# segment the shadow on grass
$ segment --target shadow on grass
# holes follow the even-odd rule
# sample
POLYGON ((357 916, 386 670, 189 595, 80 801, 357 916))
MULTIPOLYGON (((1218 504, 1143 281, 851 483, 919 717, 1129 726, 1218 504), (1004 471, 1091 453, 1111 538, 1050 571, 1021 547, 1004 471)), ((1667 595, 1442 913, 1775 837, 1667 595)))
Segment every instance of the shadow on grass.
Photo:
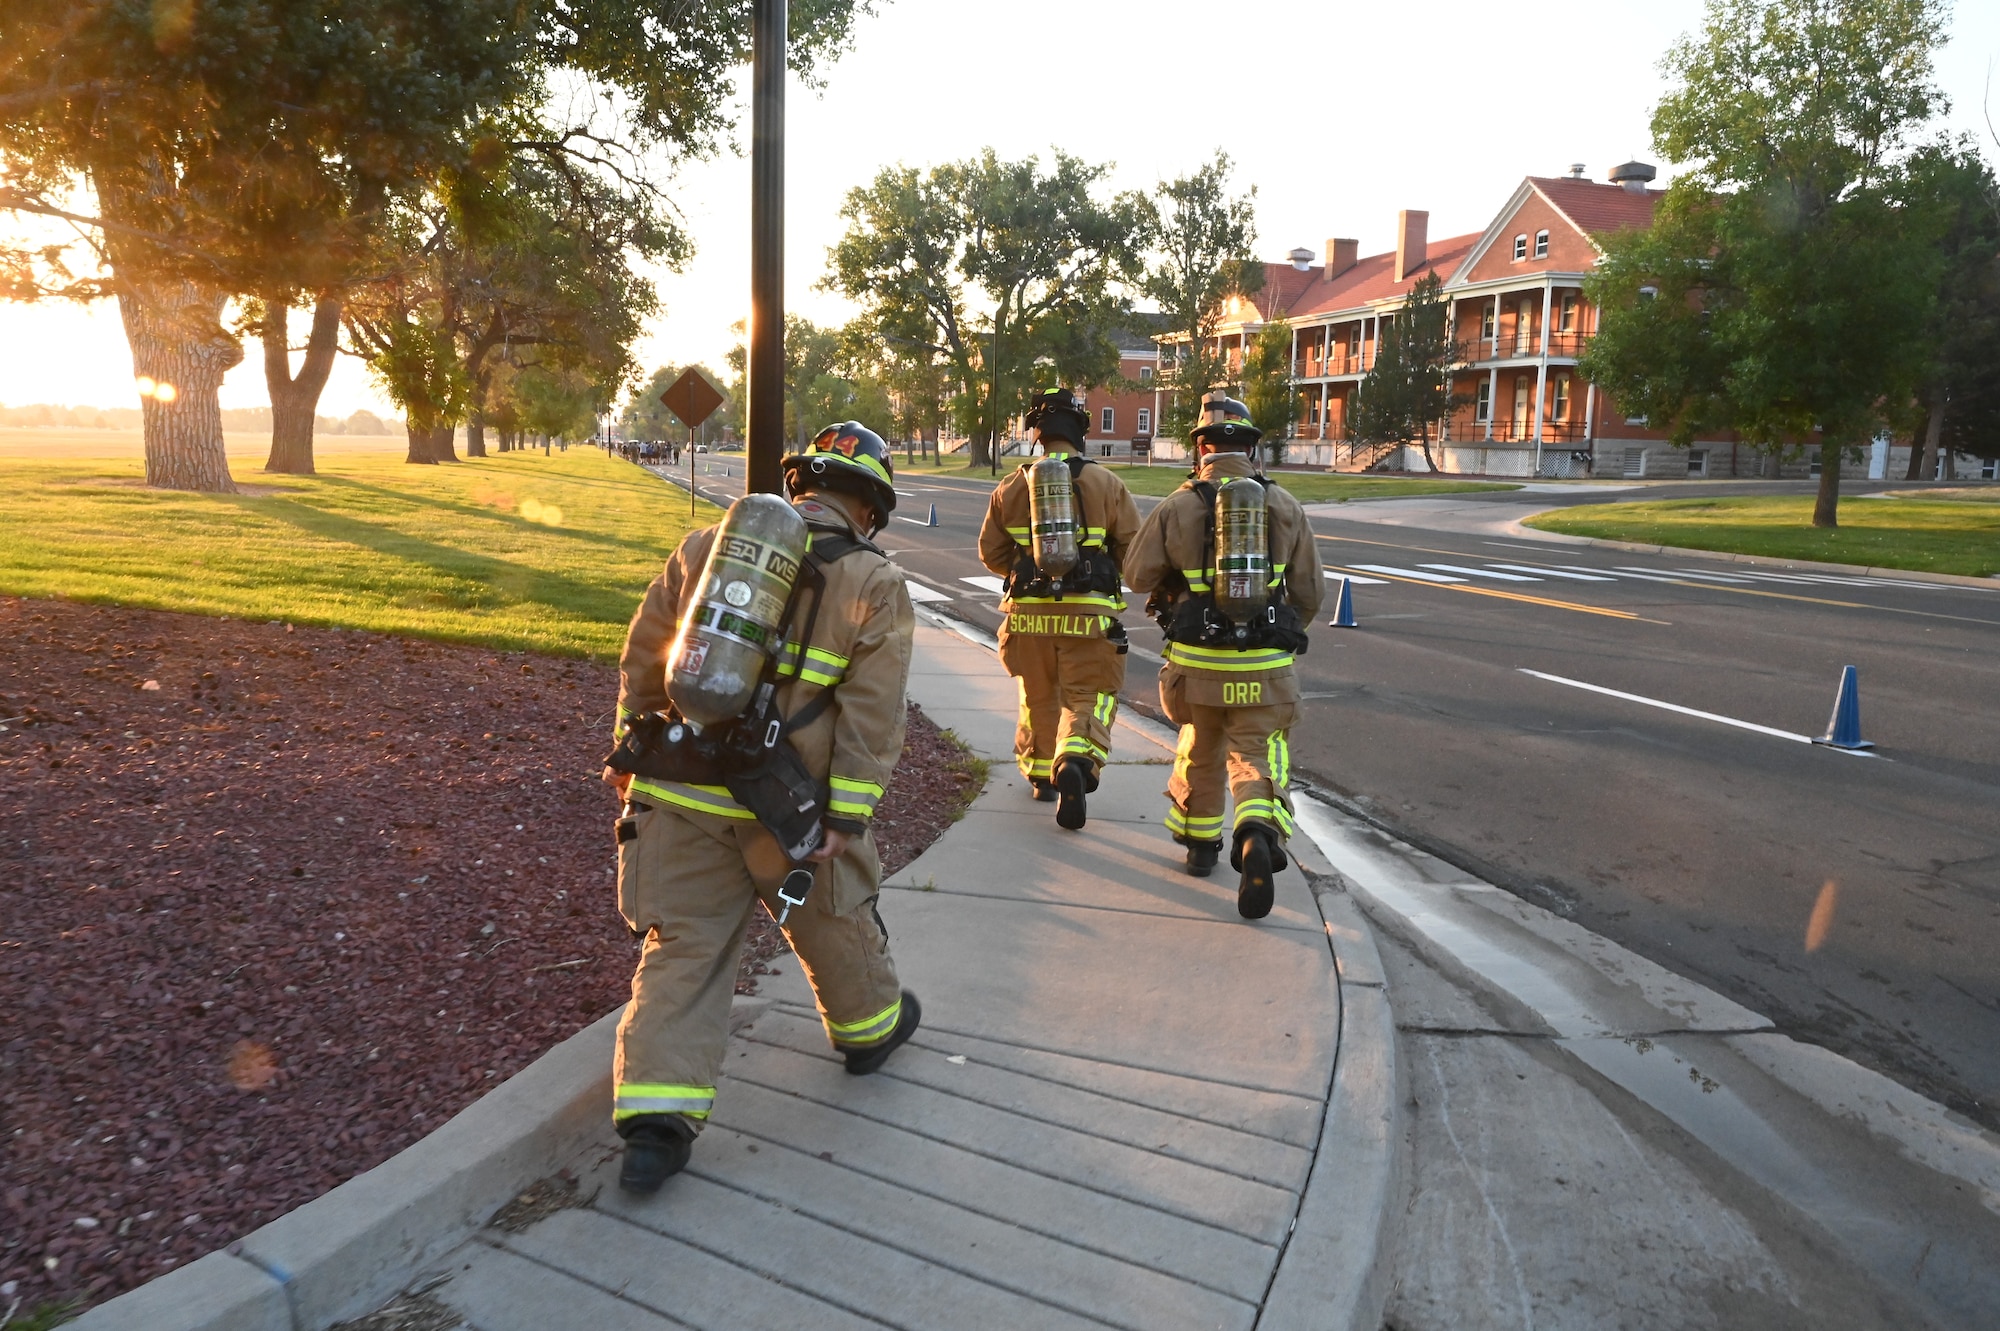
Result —
MULTIPOLYGON (((441 496, 419 496, 388 486, 343 477, 321 476, 319 480, 327 486, 363 493, 394 502, 411 511, 434 509, 503 524, 526 533, 561 536, 566 539, 628 552, 634 548, 632 542, 612 534, 569 527, 551 527, 489 505, 441 496)), ((672 550, 663 547, 658 553, 662 563, 672 550)))
POLYGON ((257 511, 327 540, 353 545, 399 561, 428 568, 446 577, 475 583, 509 601, 540 604, 560 609, 570 616, 601 623, 624 623, 631 615, 638 593, 583 583, 562 575, 424 540, 288 499, 257 501, 257 511))

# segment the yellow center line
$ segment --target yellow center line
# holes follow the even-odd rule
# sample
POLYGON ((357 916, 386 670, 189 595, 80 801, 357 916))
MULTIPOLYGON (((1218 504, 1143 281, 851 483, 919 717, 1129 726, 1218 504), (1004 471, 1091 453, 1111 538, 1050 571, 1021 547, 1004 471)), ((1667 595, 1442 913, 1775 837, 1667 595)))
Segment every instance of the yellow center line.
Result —
MULTIPOLYGON (((1631 621, 1670 626, 1670 621, 1660 621, 1620 610, 1586 605, 1514 592, 1450 583, 1441 583, 1400 576, 1375 569, 1365 571, 1353 570, 1355 576, 1388 579, 1416 586, 1479 595, 1631 621)), ((1336 570, 1345 571, 1344 566, 1333 565, 1336 570)))

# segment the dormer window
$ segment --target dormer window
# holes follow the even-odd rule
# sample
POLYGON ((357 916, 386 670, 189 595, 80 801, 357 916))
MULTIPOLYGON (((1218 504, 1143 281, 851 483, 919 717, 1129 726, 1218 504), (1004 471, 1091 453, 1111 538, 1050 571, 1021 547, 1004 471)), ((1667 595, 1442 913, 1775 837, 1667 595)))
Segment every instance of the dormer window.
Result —
POLYGON ((1524 234, 1514 237, 1513 255, 1514 261, 1522 261, 1527 257, 1528 237, 1524 234))
POLYGON ((1540 229, 1535 235, 1534 258, 1541 259, 1548 257, 1549 247, 1549 231, 1540 229))

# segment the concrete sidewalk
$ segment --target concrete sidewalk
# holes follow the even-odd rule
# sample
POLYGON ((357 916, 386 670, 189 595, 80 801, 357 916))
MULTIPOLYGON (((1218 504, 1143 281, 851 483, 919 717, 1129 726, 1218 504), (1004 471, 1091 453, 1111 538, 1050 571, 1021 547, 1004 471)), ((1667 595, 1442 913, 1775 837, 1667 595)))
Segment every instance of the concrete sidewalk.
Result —
POLYGON ((885 887, 881 906, 905 982, 925 1000, 924 1030, 875 1077, 848 1078, 826 1047, 807 987, 794 966, 762 986, 773 1005, 733 1042, 714 1117, 687 1172, 641 1202, 617 1191, 615 1140, 608 1132, 580 1165, 579 1205, 513 1233, 488 1228, 438 1268, 449 1277, 427 1293, 482 1331, 554 1327, 1253 1327, 1313 1325, 1377 1327, 1381 1301, 1368 1278, 1382 1206, 1342 1196, 1338 1223, 1296 1240, 1292 1232, 1310 1188, 1344 1189, 1372 1168, 1387 1177, 1392 1097, 1381 1063, 1361 1059, 1382 1121, 1373 1143, 1315 1174, 1340 1042, 1342 994, 1326 927, 1302 873, 1281 875, 1278 909, 1257 925, 1236 917, 1233 876, 1189 880, 1159 822, 1168 751, 1156 735, 1125 726, 1084 835, 1062 833, 1010 767, 1014 691, 988 650, 930 625, 921 628, 911 697, 995 765, 990 785, 959 826, 885 887))

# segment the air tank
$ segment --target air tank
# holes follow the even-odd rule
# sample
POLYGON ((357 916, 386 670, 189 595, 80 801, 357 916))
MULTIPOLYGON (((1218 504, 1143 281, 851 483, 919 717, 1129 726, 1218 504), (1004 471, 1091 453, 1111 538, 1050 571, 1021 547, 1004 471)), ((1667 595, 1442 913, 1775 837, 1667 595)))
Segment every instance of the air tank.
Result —
POLYGON ((1270 576, 1267 499, 1262 483, 1246 477, 1229 480, 1218 487, 1215 508, 1215 575, 1213 590, 1217 610, 1240 625, 1262 615, 1267 605, 1270 576))
POLYGON ((724 516, 697 585, 701 589, 682 621, 669 651, 668 696, 677 713, 697 730, 734 721, 748 709, 770 657, 779 649, 786 609, 810 540, 805 521, 787 500, 775 495, 754 493, 736 501, 724 516))
POLYGON ((1052 581, 1062 579, 1074 568, 1079 558, 1073 476, 1065 457, 1051 454, 1031 464, 1028 477, 1032 553, 1037 570, 1052 581))

